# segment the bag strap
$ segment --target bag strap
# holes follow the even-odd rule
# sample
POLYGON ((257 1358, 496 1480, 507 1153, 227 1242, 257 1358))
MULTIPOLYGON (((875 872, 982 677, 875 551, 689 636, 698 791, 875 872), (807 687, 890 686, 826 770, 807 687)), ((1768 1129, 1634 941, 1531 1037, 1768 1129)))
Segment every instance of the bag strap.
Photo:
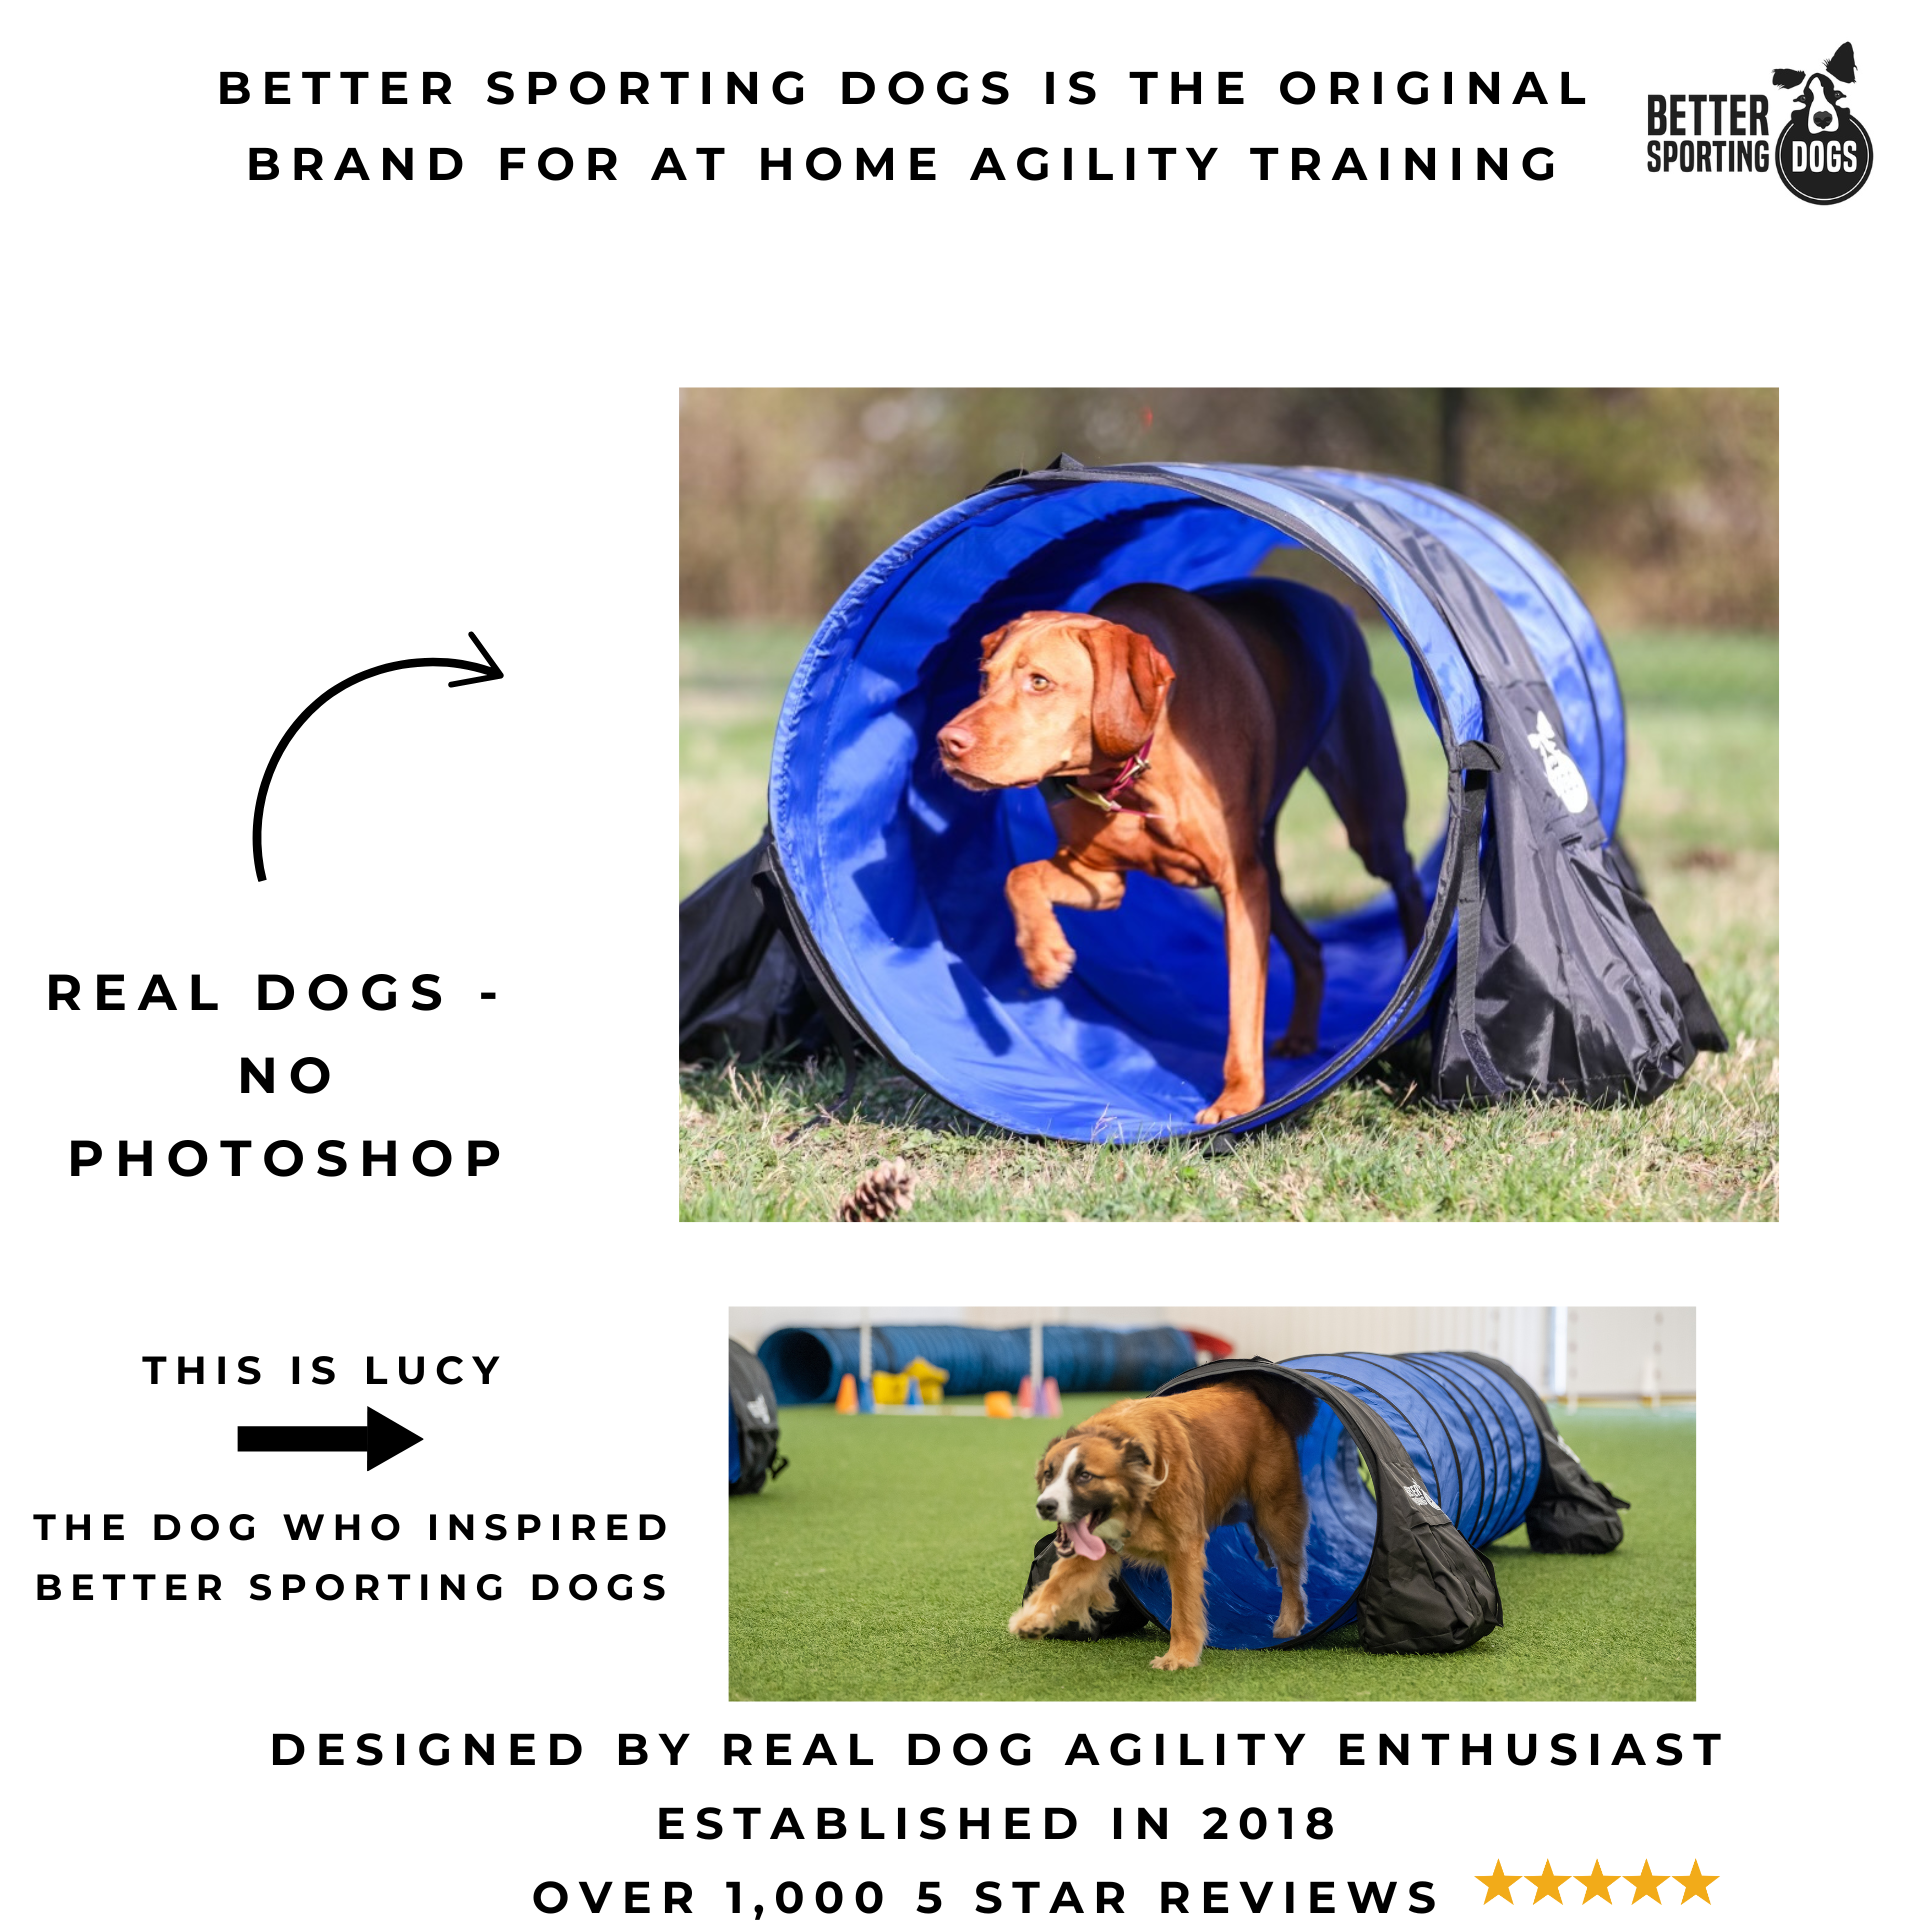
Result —
POLYGON ((1458 924, 1454 1013, 1466 1058, 1490 1100, 1501 1100, 1508 1091, 1506 1080, 1493 1062, 1479 1026, 1478 1004, 1481 921, 1484 906, 1481 849, 1491 775, 1503 766, 1497 752, 1484 741, 1470 740, 1458 743, 1451 760, 1462 781, 1460 857, 1456 863, 1458 924))
MULTIPOLYGON (((1084 467, 1084 463, 1063 451, 1055 456, 1042 471, 1059 472, 1079 470, 1084 467)), ((1018 466, 1004 471, 993 478, 979 491, 984 492, 1027 476, 1033 470, 1018 466)))

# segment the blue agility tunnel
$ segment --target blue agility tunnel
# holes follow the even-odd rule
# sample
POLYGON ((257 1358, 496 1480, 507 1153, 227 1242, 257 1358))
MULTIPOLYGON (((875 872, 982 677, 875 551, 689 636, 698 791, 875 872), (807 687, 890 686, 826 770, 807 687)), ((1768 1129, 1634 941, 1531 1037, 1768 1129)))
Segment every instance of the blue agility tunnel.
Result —
MULTIPOLYGON (((1197 1353, 1189 1335, 1170 1326, 1112 1327, 1048 1325, 1043 1328, 1043 1365, 1062 1393, 1150 1391, 1193 1367, 1197 1353)), ((948 1373, 945 1392, 956 1397, 1016 1388, 1031 1365, 1030 1330, 930 1325, 872 1326, 871 1351, 874 1367, 891 1372, 903 1370, 916 1355, 948 1373)), ((786 1327, 768 1334, 757 1351, 781 1406, 832 1401, 842 1376, 859 1368, 859 1336, 857 1328, 786 1327)))
MULTIPOLYGON (((1244 1649, 1303 1646, 1357 1621, 1365 1644, 1374 1651, 1453 1651, 1470 1644, 1502 1622, 1494 1570, 1477 1550, 1525 1523, 1533 1550, 1568 1553, 1610 1552, 1624 1536, 1617 1510, 1628 1505, 1586 1474, 1533 1388, 1501 1361, 1480 1354, 1436 1352, 1392 1356, 1353 1353, 1307 1356, 1276 1365, 1259 1359, 1221 1361, 1196 1368, 1160 1389, 1169 1395, 1238 1377, 1261 1391, 1305 1391, 1319 1403, 1297 1449, 1310 1510, 1306 1578, 1308 1630, 1286 1643, 1272 1638, 1282 1592, 1247 1523, 1231 1516, 1209 1538, 1206 1577, 1209 1646, 1244 1649)), ((1115 1616, 1096 1616, 1103 1635, 1169 1624, 1171 1596, 1159 1567, 1129 1563, 1115 1616)), ((1052 1566, 1052 1535, 1038 1546, 1029 1592, 1052 1566)))
MULTIPOLYGON (((1267 1062, 1266 1105, 1223 1124, 1236 1132, 1305 1107, 1399 1040, 1431 1037, 1430 1095, 1447 1106, 1555 1094, 1602 1105, 1655 1098, 1726 1037, 1613 836, 1627 773, 1619 683, 1598 628, 1563 574, 1533 543, 1479 506, 1421 482, 1311 468, 1172 466, 1081 467, 1063 458, 1045 472, 1008 474, 884 552, 838 600, 795 669, 774 742, 765 839, 681 904, 681 1059, 753 1058, 817 1044, 821 1017, 848 1056, 863 1042, 958 1108, 1011 1131, 1071 1140, 1138 1141, 1209 1131, 1193 1118, 1216 1093, 1227 1028, 1227 965, 1219 916, 1203 896, 1136 874, 1115 911, 1071 914, 1075 969, 1058 990, 1036 989, 1021 963, 1003 887, 1012 867, 1051 856, 1056 841, 1039 791, 966 792, 941 771, 935 736, 974 696, 982 637, 1024 612, 1087 610, 1116 586, 1151 581, 1200 593, 1244 580, 1280 548, 1315 554, 1371 602, 1401 645, 1448 771, 1446 828, 1420 864, 1427 926, 1410 956, 1390 898, 1316 927, 1328 974, 1317 1053, 1267 1062)), ((1273 943, 1267 1001, 1269 1036, 1284 1023, 1294 992, 1284 953, 1273 943)))
MULTIPOLYGON (((1419 482, 1327 470, 1157 465, 1090 469, 1068 463, 1000 481, 921 527, 880 557, 838 600, 797 666, 779 722, 769 783, 770 846, 758 863, 817 996, 842 1026, 959 1108, 1015 1132, 1081 1140, 1134 1141, 1203 1131, 1193 1117, 1216 1093, 1227 1024, 1227 967, 1218 913, 1199 895, 1136 875, 1117 911, 1072 915, 1076 968, 1058 991, 1035 989, 1021 964, 1001 886, 1009 869, 1054 850, 1047 808, 1038 791, 965 792, 940 770, 934 736, 974 695, 981 637, 1029 609, 1087 609, 1114 587, 1148 580, 1200 592, 1248 576, 1279 548, 1308 550, 1368 596, 1402 646, 1450 774, 1447 828, 1419 867, 1431 909, 1422 943, 1410 957, 1389 898, 1317 927, 1329 976, 1318 1053, 1268 1062, 1267 1105, 1230 1128, 1268 1121, 1322 1096, 1387 1046, 1431 1023, 1435 1097, 1457 1103, 1532 1090, 1605 1102, 1652 1097, 1679 1078, 1699 1047, 1725 1046, 1694 977, 1657 924, 1612 836, 1625 783, 1626 741, 1620 690, 1600 631, 1559 569, 1531 542, 1479 506, 1419 482)), ((683 1043, 705 982, 689 983, 688 908, 715 920, 728 875, 683 907, 683 1043)), ((1277 1033, 1293 997, 1285 957, 1274 943, 1267 1019, 1277 1033)))

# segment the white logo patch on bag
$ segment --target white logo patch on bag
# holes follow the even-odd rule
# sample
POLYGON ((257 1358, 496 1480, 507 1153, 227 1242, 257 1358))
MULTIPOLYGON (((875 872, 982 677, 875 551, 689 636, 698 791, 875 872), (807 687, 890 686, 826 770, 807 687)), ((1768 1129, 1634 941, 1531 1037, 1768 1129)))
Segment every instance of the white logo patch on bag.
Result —
POLYGON ((753 1419, 763 1424, 769 1423, 770 1413, 764 1396, 757 1395, 746 1403, 748 1412, 753 1419))
POLYGON ((1528 743, 1541 757, 1545 773, 1552 790, 1570 812, 1578 813, 1589 805, 1589 793, 1578 766, 1562 749, 1552 724, 1544 712, 1536 711, 1536 731, 1528 734, 1528 743))

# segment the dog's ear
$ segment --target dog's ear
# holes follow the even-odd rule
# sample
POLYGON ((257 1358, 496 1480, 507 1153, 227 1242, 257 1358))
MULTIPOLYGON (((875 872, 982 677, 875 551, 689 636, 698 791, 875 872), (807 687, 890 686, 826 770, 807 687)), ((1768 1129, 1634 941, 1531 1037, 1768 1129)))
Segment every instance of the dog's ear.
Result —
POLYGON ((1806 78, 1805 71, 1777 66, 1772 72, 1772 84, 1778 88, 1790 88, 1800 85, 1806 78))
POLYGON ((1145 1492, 1150 1496, 1166 1483, 1168 1470, 1157 1465, 1142 1442, 1129 1437, 1122 1456, 1123 1466, 1138 1469, 1145 1492))
POLYGON ((1856 77, 1855 60, 1851 42, 1846 42, 1841 45, 1826 63, 1826 71, 1844 83, 1852 85, 1856 77))
POLYGON ((1157 724, 1174 672, 1169 661, 1146 635, 1112 622, 1099 621, 1079 629, 1095 672, 1090 714, 1093 745, 1103 756, 1125 761, 1143 745, 1157 724))

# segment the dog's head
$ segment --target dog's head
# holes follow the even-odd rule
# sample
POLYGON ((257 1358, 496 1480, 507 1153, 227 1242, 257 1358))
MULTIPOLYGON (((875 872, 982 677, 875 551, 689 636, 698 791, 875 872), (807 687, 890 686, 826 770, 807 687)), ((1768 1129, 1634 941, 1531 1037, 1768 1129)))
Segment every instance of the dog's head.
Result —
POLYGON ((1064 1557, 1077 1552, 1098 1560, 1108 1544, 1120 1548, 1134 1529, 1148 1500, 1161 1484, 1165 1473, 1154 1459, 1152 1439, 1109 1412, 1090 1425, 1074 1428, 1051 1443, 1038 1464, 1036 1512, 1056 1527, 1056 1550, 1064 1557))
POLYGON ((1840 84, 1853 85, 1857 72, 1851 42, 1843 43, 1825 64, 1825 70, 1811 72, 1790 68, 1775 68, 1772 77, 1775 87, 1801 89, 1792 96, 1796 112, 1790 124, 1818 137, 1842 131, 1852 115, 1842 103, 1847 97, 1840 84))
POLYGON ((958 782, 975 790, 1031 786, 1054 775, 1082 776, 1123 762, 1150 738, 1175 673, 1149 637, 1113 622, 1075 613, 1028 612, 985 637, 982 643, 980 697, 938 733, 941 767, 958 782))

